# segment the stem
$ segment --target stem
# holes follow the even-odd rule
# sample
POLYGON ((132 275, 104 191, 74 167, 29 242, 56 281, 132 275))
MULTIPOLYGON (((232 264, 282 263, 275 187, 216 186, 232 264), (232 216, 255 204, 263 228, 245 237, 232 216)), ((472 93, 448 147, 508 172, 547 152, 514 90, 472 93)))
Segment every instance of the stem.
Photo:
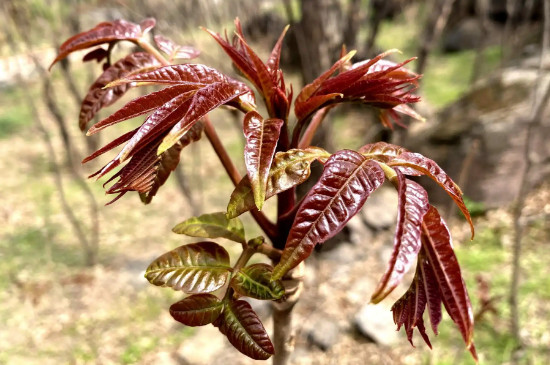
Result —
POLYGON ((305 148, 311 145, 314 136, 319 126, 326 116, 331 108, 331 106, 325 107, 319 110, 314 114, 311 122, 306 129, 303 136, 300 140, 297 147, 300 148, 305 148))
MULTIPOLYGON (((204 116, 205 133, 231 180, 236 187, 241 180, 241 176, 235 165, 225 149, 208 116, 204 116)), ((277 235, 277 231, 275 225, 271 222, 268 219, 264 214, 256 209, 252 209, 250 212, 258 224, 267 235, 272 242, 277 235)))
POLYGON ((142 39, 138 39, 136 43, 145 51, 150 54, 158 60, 163 66, 168 66, 172 64, 154 47, 148 42, 146 40, 142 39))

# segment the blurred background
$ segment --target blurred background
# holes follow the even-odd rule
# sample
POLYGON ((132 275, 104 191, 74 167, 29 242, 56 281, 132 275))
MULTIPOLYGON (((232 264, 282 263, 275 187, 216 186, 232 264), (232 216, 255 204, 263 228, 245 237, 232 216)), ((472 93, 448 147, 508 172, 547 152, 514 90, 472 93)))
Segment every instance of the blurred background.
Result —
MULTIPOLYGON (((385 131, 367 107, 348 106, 332 111, 317 142, 332 151, 380 140, 402 144, 437 161, 463 189, 476 224, 476 238, 470 243, 468 227, 447 198, 427 180, 421 180, 452 227, 455 246, 471 296, 476 320, 475 340, 482 364, 550 364, 550 183, 550 110, 545 108, 550 94, 550 57, 547 49, 549 28, 543 0, 152 0, 3 0, 0 8, 0 187, 0 364, 255 364, 232 349, 214 327, 187 328, 172 320, 167 307, 181 298, 178 293, 149 285, 142 274, 155 257, 190 240, 171 233, 172 226, 193 215, 225 210, 232 187, 207 142, 194 143, 182 153, 182 163, 150 205, 143 206, 135 193, 108 207, 101 183, 86 179, 110 158, 81 166, 81 159, 129 128, 120 125, 87 139, 77 126, 80 101, 100 72, 98 65, 80 62, 83 52, 47 71, 59 45, 68 37, 104 21, 123 18, 137 23, 148 16, 158 19, 154 32, 203 51, 197 61, 235 75, 228 59, 200 26, 231 34, 235 16, 241 19, 246 37, 261 56, 265 58, 285 25, 291 25, 283 50, 283 67, 296 92, 337 60, 342 44, 357 51, 355 62, 396 47, 403 53, 390 56, 395 61, 418 57, 409 67, 423 75, 418 92, 424 100, 415 107, 428 121, 411 124, 407 130, 385 131)), ((473 364, 453 323, 445 316, 431 351, 415 336, 416 349, 410 346, 403 332, 395 332, 390 307, 407 288, 407 281, 378 307, 367 304, 391 252, 393 227, 396 217, 396 196, 390 187, 378 191, 335 244, 327 244, 308 261, 305 293, 295 310, 296 348, 291 364, 473 364)), ((225 144, 243 171, 241 122, 227 110, 211 115, 225 144)), ((253 305, 271 332, 270 307, 262 302, 253 305)), ((125 100, 99 113, 104 118, 125 100)), ((124 99, 134 98, 141 90, 131 90, 124 99)), ((273 204, 265 208, 273 215, 273 204)))

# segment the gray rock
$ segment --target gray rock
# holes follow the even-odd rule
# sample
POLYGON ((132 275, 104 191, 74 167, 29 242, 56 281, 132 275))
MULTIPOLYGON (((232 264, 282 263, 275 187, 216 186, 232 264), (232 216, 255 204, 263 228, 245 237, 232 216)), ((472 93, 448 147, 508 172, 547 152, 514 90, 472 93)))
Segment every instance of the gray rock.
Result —
POLYGON ((340 330, 339 326, 336 321, 329 318, 323 317, 325 318, 320 318, 313 322, 313 325, 309 329, 307 335, 308 341, 319 348, 323 351, 329 350, 338 340, 340 334, 340 330))
POLYGON ((383 186, 378 189, 370 196, 361 212, 363 218, 368 225, 373 228, 379 230, 386 229, 395 224, 397 217, 397 204, 398 200, 396 192, 394 188, 389 186, 383 186))
POLYGON ((357 314, 354 319, 354 323, 361 334, 370 340, 378 344, 386 346, 391 346, 399 341, 398 334, 392 318, 392 314, 389 308, 383 305, 374 305, 370 304, 364 306, 357 314))

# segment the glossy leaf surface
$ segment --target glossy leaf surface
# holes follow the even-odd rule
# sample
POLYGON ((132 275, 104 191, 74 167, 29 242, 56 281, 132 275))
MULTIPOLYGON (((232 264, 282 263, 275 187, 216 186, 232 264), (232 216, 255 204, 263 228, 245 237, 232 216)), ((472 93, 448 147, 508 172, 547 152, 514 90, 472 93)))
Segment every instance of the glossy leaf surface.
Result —
POLYGON ((222 315, 214 323, 219 329, 228 339, 233 346, 242 353, 256 360, 265 360, 274 354, 274 348, 272 343, 260 320, 250 305, 246 301, 240 300, 235 301, 230 301, 226 304, 222 315))
POLYGON ((243 128, 246 141, 244 150, 245 164, 252 189, 256 206, 261 210, 266 197, 266 188, 269 172, 275 152, 280 133, 281 128, 284 122, 280 119, 270 119, 264 120, 259 113, 252 111, 245 115, 243 128))
MULTIPOLYGON (((330 157, 330 153, 319 147, 310 147, 303 149, 292 149, 285 152, 277 152, 273 160, 268 176, 266 188, 266 199, 302 183, 308 179, 311 173, 310 166, 313 161, 317 160, 324 162, 330 157)), ((255 202, 249 178, 246 175, 237 186, 231 195, 230 201, 227 208, 227 216, 231 218, 236 217, 247 211, 255 208, 255 202)))
MULTIPOLYGON (((133 99, 121 108, 106 118, 91 126, 86 135, 92 135, 110 126, 126 120, 128 120, 152 111, 180 95, 196 89, 195 85, 177 85, 162 89, 158 91, 133 99)), ((116 86, 113 88, 117 88, 120 86, 116 86)))
POLYGON ((468 293, 463 280, 458 262, 453 250, 450 234, 445 222, 434 207, 430 207, 424 218, 422 241, 426 256, 433 271, 441 294, 443 303, 452 320, 456 323, 468 348, 472 353, 475 359, 475 348, 473 342, 473 332, 474 328, 473 317, 473 313, 468 293))
POLYGON ((79 126, 81 130, 84 130, 89 121, 93 119, 97 112, 101 109, 112 104, 122 97, 131 86, 131 84, 126 84, 111 88, 104 87, 111 82, 124 76, 129 73, 146 67, 150 67, 159 64, 157 60, 148 53, 138 52, 129 55, 118 61, 103 72, 90 88, 82 103, 79 116, 79 126))
POLYGON ((384 142, 377 142, 375 143, 367 144, 359 149, 358 152, 362 154, 366 157, 372 159, 385 163, 389 162, 408 150, 403 147, 391 144, 384 142))
POLYGON ((383 183, 385 179, 384 173, 377 163, 367 159, 357 152, 349 150, 342 150, 332 155, 326 164, 322 176, 306 196, 297 213, 286 243, 280 263, 274 268, 272 280, 280 279, 289 270, 293 268, 309 256, 316 245, 323 242, 337 234, 345 225, 361 208, 371 193, 383 183))
MULTIPOLYGON (((429 159, 418 153, 404 152, 395 159, 388 163, 388 165, 393 167, 400 166, 411 168, 429 177, 445 190, 454 201, 462 212, 470 225, 473 240, 474 234, 474 228, 469 211, 466 207, 462 197, 463 193, 458 186, 433 160, 429 159)), ((406 170, 401 172, 407 174, 406 170)))
POLYGON ((170 313, 175 320, 187 326, 203 326, 214 322, 219 317, 222 312, 224 307, 223 302, 219 300, 216 296, 206 293, 208 294, 198 294, 192 295, 178 302, 171 305, 170 309, 170 313))
POLYGON ((229 256, 226 250, 221 246, 213 242, 201 242, 181 246, 161 256, 152 262, 146 270, 145 277, 153 284, 159 286, 165 286, 191 294, 196 293, 205 293, 215 291, 224 285, 231 270, 229 263, 229 256))
POLYGON ((145 30, 140 25, 120 19, 110 22, 102 22, 92 29, 78 34, 70 38, 61 45, 59 49, 59 54, 53 62, 50 68, 57 62, 63 59, 73 52, 98 45, 117 41, 126 40, 134 42, 143 36, 143 34, 154 26, 154 19, 150 19, 143 22, 145 30))
POLYGON ((386 270, 381 279, 371 298, 372 303, 378 303, 394 290, 402 280, 413 264, 421 248, 421 233, 423 218, 429 207, 428 196, 425 190, 419 185, 411 180, 405 179, 401 173, 398 173, 398 213, 397 222, 394 240, 394 246, 392 254, 386 270))
POLYGON ((217 238, 222 237, 240 243, 246 243, 244 228, 242 223, 238 218, 228 219, 225 213, 221 212, 218 213, 206 214, 188 219, 176 225, 172 230, 174 233, 183 234, 194 237, 213 238, 217 238))
POLYGON ((248 266, 235 273, 231 281, 232 288, 240 295, 263 300, 276 300, 282 298, 284 294, 284 287, 281 281, 271 281, 273 267, 269 265, 260 263, 248 266))

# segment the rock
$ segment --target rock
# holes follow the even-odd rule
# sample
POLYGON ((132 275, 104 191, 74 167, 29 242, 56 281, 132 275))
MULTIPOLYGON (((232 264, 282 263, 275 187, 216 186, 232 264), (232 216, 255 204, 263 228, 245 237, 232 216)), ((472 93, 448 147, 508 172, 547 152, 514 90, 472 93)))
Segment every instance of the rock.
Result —
POLYGON ((378 344, 386 346, 391 346, 399 341, 398 333, 392 319, 392 314, 389 308, 380 304, 376 305, 368 304, 363 307, 357 314, 354 319, 354 323, 359 332, 368 339, 378 344))
POLYGON ((395 224, 397 217, 397 203, 398 201, 396 192, 394 188, 389 186, 382 186, 373 193, 368 199, 361 212, 363 218, 368 225, 373 228, 379 230, 386 229, 395 224))
POLYGON ((308 329, 307 335, 308 341, 312 344, 316 346, 323 351, 329 350, 338 340, 340 334, 340 330, 339 326, 336 321, 329 318, 324 317, 318 319, 314 321, 312 326, 308 329))

